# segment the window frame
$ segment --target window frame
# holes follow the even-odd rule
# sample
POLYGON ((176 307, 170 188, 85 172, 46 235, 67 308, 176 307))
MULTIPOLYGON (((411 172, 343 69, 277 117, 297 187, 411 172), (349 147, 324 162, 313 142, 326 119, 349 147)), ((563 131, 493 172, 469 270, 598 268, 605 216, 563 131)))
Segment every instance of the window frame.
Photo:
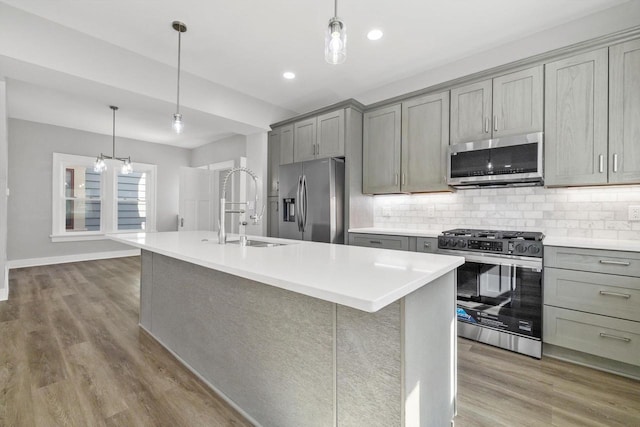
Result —
POLYGON ((157 166, 152 164, 132 162, 134 172, 146 172, 146 229, 117 230, 118 217, 117 178, 122 162, 118 160, 105 159, 108 168, 101 173, 100 198, 86 200, 100 200, 100 229, 96 231, 66 231, 66 208, 65 179, 66 169, 72 166, 83 166, 92 169, 95 161, 94 157, 57 153, 53 153, 52 178, 52 231, 50 236, 51 242, 63 242, 107 239, 107 233, 127 233, 150 232, 156 232, 157 166))

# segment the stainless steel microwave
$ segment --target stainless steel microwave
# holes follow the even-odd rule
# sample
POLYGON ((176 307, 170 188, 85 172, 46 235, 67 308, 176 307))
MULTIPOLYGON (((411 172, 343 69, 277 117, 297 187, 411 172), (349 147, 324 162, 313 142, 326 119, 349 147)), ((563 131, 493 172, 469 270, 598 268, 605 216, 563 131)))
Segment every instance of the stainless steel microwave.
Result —
POLYGON ((532 133, 473 142, 461 143, 450 145, 448 149, 447 174, 447 184, 457 188, 463 188, 487 186, 510 186, 543 185, 543 132, 532 133))

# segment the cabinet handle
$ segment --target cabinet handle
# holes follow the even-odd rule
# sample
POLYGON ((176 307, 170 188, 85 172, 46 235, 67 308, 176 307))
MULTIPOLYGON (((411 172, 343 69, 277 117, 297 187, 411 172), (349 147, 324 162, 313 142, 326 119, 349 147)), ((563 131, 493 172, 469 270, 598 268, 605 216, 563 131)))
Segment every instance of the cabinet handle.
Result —
POLYGON ((405 173, 402 173, 402 185, 405 185, 406 183, 406 178, 405 173))
POLYGON ((394 185, 398 185, 398 173, 395 173, 394 176, 394 185))
POLYGON ((599 172, 602 173, 604 172, 604 157, 601 153, 599 156, 599 172))
POLYGON ((605 338, 613 339, 626 342, 630 342, 631 340, 630 338, 617 336, 618 335, 613 335, 605 333, 599 333, 600 337, 605 338))
POLYGON ((627 261, 621 261, 603 260, 599 260, 599 263, 607 265, 613 265, 626 266, 630 266, 631 263, 627 261))
POLYGON ((494 131, 498 131, 498 117, 496 114, 494 117, 494 131))
POLYGON ((485 133, 489 133, 490 129, 490 119, 487 117, 485 120, 485 133))
POLYGON ((426 248, 430 248, 431 246, 431 244, 427 242, 424 242, 424 247, 426 248))
POLYGON ((629 299, 631 296, 630 294, 616 293, 618 292, 602 291, 603 290, 599 291, 599 294, 605 296, 611 296, 620 297, 625 299, 629 299))
POLYGON ((382 242, 380 241, 374 240, 370 240, 369 243, 372 244, 380 244, 381 246, 382 242))
POLYGON ((615 154, 613 156, 613 171, 615 174, 618 170, 618 156, 619 155, 615 154))

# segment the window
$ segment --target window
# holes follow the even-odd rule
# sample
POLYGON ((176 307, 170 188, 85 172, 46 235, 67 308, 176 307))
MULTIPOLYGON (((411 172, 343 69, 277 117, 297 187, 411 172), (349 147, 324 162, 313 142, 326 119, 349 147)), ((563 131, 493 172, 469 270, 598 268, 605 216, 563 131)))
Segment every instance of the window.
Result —
POLYGON ((120 173, 121 161, 106 160, 108 169, 100 174, 93 171, 94 158, 90 157, 53 153, 52 205, 52 241, 67 241, 105 239, 105 233, 122 232, 155 231, 155 189, 156 165, 132 163, 133 173, 125 175, 120 173))

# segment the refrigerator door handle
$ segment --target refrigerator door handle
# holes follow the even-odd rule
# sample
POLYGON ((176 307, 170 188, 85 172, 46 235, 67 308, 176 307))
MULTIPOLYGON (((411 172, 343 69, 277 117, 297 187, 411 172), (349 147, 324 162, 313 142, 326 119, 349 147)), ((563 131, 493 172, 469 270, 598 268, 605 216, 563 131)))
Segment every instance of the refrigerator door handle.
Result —
POLYGON ((295 212, 296 220, 299 232, 302 232, 301 208, 302 192, 302 176, 299 176, 297 186, 296 195, 295 212))
POLYGON ((301 217, 302 224, 302 231, 304 232, 306 228, 307 216, 307 207, 308 201, 307 194, 307 190, 306 175, 302 175, 302 219, 301 217))

